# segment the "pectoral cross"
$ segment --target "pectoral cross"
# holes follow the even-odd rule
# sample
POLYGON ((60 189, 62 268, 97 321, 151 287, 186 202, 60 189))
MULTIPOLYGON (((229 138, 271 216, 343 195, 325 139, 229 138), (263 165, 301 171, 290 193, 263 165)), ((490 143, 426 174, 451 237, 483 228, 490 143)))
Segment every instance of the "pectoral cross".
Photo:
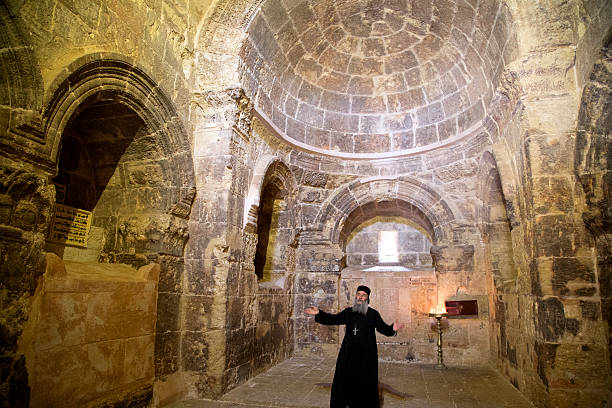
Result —
POLYGON ((354 334, 355 335, 356 335, 358 330, 355 326, 353 330, 354 334))

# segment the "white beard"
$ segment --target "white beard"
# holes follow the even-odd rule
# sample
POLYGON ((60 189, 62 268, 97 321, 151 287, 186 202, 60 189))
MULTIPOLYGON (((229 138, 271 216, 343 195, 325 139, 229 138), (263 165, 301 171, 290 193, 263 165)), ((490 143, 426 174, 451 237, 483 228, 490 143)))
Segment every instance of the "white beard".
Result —
POLYGON ((352 311, 356 313, 359 313, 363 315, 366 315, 368 308, 368 303, 366 302, 365 301, 360 303, 355 300, 354 304, 352 307, 352 311))

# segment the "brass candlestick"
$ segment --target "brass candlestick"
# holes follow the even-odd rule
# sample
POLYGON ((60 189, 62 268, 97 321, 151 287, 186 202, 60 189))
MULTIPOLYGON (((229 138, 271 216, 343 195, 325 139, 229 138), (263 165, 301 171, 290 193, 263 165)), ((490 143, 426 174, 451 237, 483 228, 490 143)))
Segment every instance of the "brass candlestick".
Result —
POLYGON ((440 369, 444 369, 448 368, 444 365, 443 360, 442 341, 442 337, 441 318, 448 316, 448 313, 439 311, 433 311, 429 313, 429 317, 433 317, 436 319, 437 323, 438 338, 437 343, 437 350, 438 362, 434 368, 440 369))

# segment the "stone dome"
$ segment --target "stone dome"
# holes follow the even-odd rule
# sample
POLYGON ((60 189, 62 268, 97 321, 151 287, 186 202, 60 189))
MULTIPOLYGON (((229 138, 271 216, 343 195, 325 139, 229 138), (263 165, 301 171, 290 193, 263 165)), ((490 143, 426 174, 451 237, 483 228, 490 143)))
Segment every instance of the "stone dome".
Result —
POLYGON ((293 143, 319 152, 352 156, 373 153, 399 154, 446 144, 471 132, 480 125, 503 63, 502 53, 507 37, 507 24, 496 1, 479 2, 472 0, 316 0, 294 1, 266 0, 253 18, 241 53, 243 82, 249 87, 258 112, 272 122, 282 136, 293 143))

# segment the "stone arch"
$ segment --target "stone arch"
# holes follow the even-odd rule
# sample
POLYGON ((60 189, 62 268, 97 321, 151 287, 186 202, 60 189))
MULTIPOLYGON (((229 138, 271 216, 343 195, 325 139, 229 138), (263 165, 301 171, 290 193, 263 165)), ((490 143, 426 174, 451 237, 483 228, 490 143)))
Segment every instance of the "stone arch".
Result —
POLYGON ((159 156, 164 158, 165 164, 160 166, 167 196, 157 210, 164 213, 158 227, 173 232, 163 242, 149 243, 149 251, 169 253, 181 256, 187 237, 186 226, 178 226, 188 219, 195 194, 195 182, 193 162, 185 129, 172 103, 151 77, 124 57, 114 54, 90 54, 75 61, 66 69, 67 75, 57 78, 52 88, 56 90, 51 95, 42 116, 46 143, 50 148, 50 161, 57 163, 62 139, 76 118, 89 106, 96 103, 106 103, 110 101, 134 113, 144 124, 148 130, 149 145, 153 146, 159 156))
POLYGON ((374 200, 360 206, 353 210, 348 216, 340 232, 339 246, 343 249, 345 248, 350 235, 354 229, 364 222, 374 217, 383 216, 398 216, 409 220, 411 225, 423 233, 431 241, 435 234, 433 226, 425 214, 419 208, 412 204, 403 200, 397 199, 391 200, 374 200))
POLYGON ((495 160, 492 154, 487 151, 481 156, 480 171, 482 176, 478 179, 482 180, 478 194, 482 206, 478 210, 480 231, 489 257, 494 287, 505 287, 510 289, 516 280, 518 271, 515 265, 511 233, 513 227, 508 212, 509 205, 505 198, 500 174, 495 160))
POLYGON ((277 157, 273 155, 266 155, 258 159, 254 167, 252 178, 244 207, 243 228, 247 231, 252 232, 256 229, 257 221, 257 214, 260 202, 262 189, 265 183, 271 182, 278 186, 280 190, 284 190, 290 192, 296 189, 296 181, 287 165, 277 157))
POLYGON ((402 200, 371 201, 357 208, 349 214, 340 233, 339 246, 345 254, 345 266, 375 265, 399 263, 403 266, 416 267, 431 266, 431 257, 429 251, 434 233, 433 227, 423 212, 413 205, 402 200), (381 234, 391 234, 391 243, 392 250, 381 252, 381 234))
POLYGON ((160 142, 165 153, 189 151, 189 142, 182 123, 172 102, 149 75, 129 58, 114 53, 100 53, 83 56, 65 68, 66 75, 58 76, 50 87, 53 91, 50 95, 43 113, 44 129, 48 142, 52 147, 51 160, 56 158, 60 137, 68 122, 84 101, 96 94, 113 95, 141 116, 148 126, 160 132, 160 142))
POLYGON ((43 113, 43 127, 47 144, 50 148, 50 161, 57 162, 61 140, 64 132, 70 122, 89 102, 110 99, 124 105, 135 112, 151 130, 160 153, 169 158, 170 167, 174 169, 170 183, 177 188, 172 189, 167 212, 184 219, 188 218, 195 195, 195 187, 193 162, 186 132, 173 104, 149 75, 122 56, 114 54, 90 54, 79 59, 66 68, 67 75, 56 79, 51 89, 55 89, 50 98, 43 113))
POLYGON ((401 177, 397 179, 376 178, 357 180, 340 189, 326 200, 316 218, 314 225, 333 243, 339 244, 341 240, 341 234, 348 216, 358 208, 370 203, 376 202, 381 207, 407 204, 409 209, 417 209, 430 224, 431 236, 433 243, 438 244, 453 238, 453 224, 459 220, 455 214, 460 214, 457 210, 452 208, 433 188, 419 181, 406 177, 401 177))
POLYGON ((297 207, 296 196, 296 183, 292 173, 285 163, 274 156, 268 155, 261 158, 256 165, 245 207, 245 235, 254 237, 250 240, 254 243, 246 258, 253 261, 255 272, 261 281, 275 281, 278 277, 282 280, 286 277, 288 270, 292 269, 295 236, 300 227, 296 223, 299 217, 294 216, 297 207), (273 269, 272 273, 264 278, 264 266, 273 269))

